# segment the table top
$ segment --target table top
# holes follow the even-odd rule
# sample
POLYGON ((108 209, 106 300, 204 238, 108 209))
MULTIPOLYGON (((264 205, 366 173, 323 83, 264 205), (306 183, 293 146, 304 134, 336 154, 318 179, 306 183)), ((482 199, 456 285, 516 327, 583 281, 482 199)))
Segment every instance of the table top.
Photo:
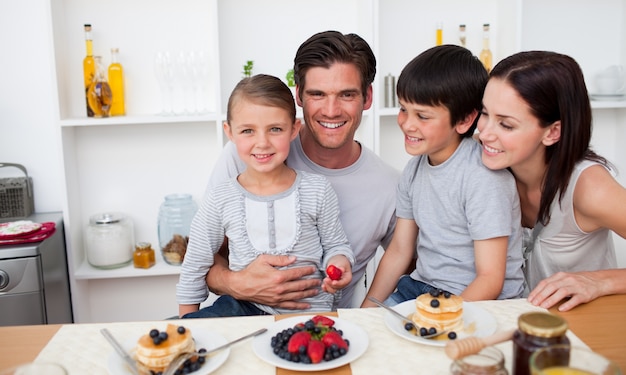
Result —
MULTIPOLYGON (((107 358, 114 352, 99 333, 100 328, 107 327, 121 341, 137 335, 155 324, 165 325, 167 322, 129 322, 124 323, 47 325, 0 327, 0 351, 0 369, 35 360, 40 361, 56 359, 70 366, 70 374, 81 374, 81 366, 93 374, 107 374, 107 358)), ((392 370, 397 373, 421 373, 415 369, 423 366, 425 357, 431 365, 426 374, 447 374, 450 362, 440 347, 432 347, 407 341, 393 334, 383 323, 384 311, 379 308, 365 309, 339 309, 338 317, 358 324, 367 332, 370 342, 365 354, 348 366, 348 372, 354 375, 372 373, 377 369, 384 372, 392 370)), ((626 369, 626 327, 623 323, 626 317, 626 295, 602 297, 588 304, 582 305, 568 312, 559 312, 554 308, 549 311, 566 318, 570 328, 568 334, 573 344, 585 344, 595 351, 615 361, 622 369, 626 369)), ((229 340, 248 332, 273 324, 274 316, 225 318, 185 320, 185 325, 200 325, 220 333, 229 340)), ((257 375, 268 374, 288 374, 292 372, 277 369, 259 359, 253 352, 251 342, 245 342, 233 347, 228 360, 214 374, 242 373, 243 368, 248 368, 257 375)), ((474 303, 495 315, 499 330, 515 328, 518 315, 526 311, 540 310, 524 300, 508 300, 504 301, 483 301, 474 303)), ((496 345, 503 351, 509 370, 511 365, 512 344, 508 342, 496 345)), ((337 374, 341 372, 326 371, 325 374, 337 374)))

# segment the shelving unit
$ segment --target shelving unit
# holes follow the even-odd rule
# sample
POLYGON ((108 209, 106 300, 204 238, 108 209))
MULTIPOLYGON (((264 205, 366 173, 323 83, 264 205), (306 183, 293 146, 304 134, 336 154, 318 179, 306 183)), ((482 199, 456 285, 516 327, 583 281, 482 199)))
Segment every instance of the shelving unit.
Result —
MULTIPOLYGON (((397 77, 405 64, 420 52, 434 45, 436 22, 444 23, 444 43, 458 43, 458 24, 467 24, 467 47, 477 55, 482 46, 482 23, 490 23, 494 62, 521 49, 541 48, 557 50, 574 55, 589 74, 607 65, 626 62, 625 40, 626 0, 605 0, 600 3, 590 0, 511 0, 447 0, 435 2, 400 0, 323 0, 295 3, 289 0, 221 0, 141 1, 49 0, 56 88, 54 100, 58 103, 57 123, 59 127, 66 190, 65 217, 75 320, 79 322, 161 319, 177 314, 174 290, 180 268, 165 264, 157 253, 158 265, 148 270, 135 269, 131 266, 109 271, 97 270, 89 266, 84 259, 83 232, 91 215, 106 211, 123 211, 134 221, 136 241, 150 241, 158 254, 157 227, 158 208, 166 194, 178 192, 191 193, 199 204, 212 168, 225 141, 221 125, 225 117, 227 99, 231 90, 241 77, 242 65, 248 60, 254 60, 254 74, 265 73, 284 78, 299 45, 313 33, 329 29, 359 34, 370 43, 378 59, 378 72, 374 86, 374 106, 365 113, 356 138, 398 169, 402 169, 408 159, 396 121, 397 108, 383 108, 383 77, 390 73, 397 77), (209 57, 209 92, 205 98, 209 114, 161 117, 161 96, 153 65, 155 53, 166 50, 176 53, 182 51, 204 51, 209 57), (82 60, 85 53, 83 23, 92 23, 95 54, 102 55, 107 66, 111 47, 118 47, 126 81, 126 116, 101 119, 86 118, 82 84, 82 60)), ((596 128, 614 128, 626 119, 626 102, 593 102, 594 111, 602 121, 596 128)), ((609 146, 609 155, 626 160, 616 147, 609 146)))

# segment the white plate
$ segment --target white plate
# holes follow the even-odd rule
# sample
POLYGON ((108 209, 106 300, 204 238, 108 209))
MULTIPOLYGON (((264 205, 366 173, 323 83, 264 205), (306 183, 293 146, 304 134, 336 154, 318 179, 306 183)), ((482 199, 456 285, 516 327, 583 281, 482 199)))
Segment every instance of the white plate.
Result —
POLYGON ((337 317, 329 317, 335 321, 335 327, 343 331, 343 337, 350 342, 349 350, 345 355, 330 361, 325 361, 315 364, 307 364, 291 362, 283 359, 274 354, 271 345, 271 338, 281 331, 294 326, 298 323, 311 319, 314 315, 304 315, 283 319, 275 322, 272 326, 268 327, 268 331, 254 338, 253 344, 253 349, 257 356, 266 362, 277 367, 295 371, 316 371, 332 369, 345 365, 355 360, 363 354, 367 348, 369 340, 367 334, 362 328, 355 324, 337 317))
POLYGON ((590 94, 591 99, 597 101, 616 101, 625 100, 626 96, 625 94, 590 94))
MULTIPOLYGON (((464 329, 461 331, 456 331, 458 339, 469 336, 484 337, 492 334, 496 331, 497 325, 495 317, 490 313, 482 308, 470 302, 463 302, 463 313, 464 329)), ((440 336, 439 339, 425 339, 404 329, 404 325, 401 320, 396 317, 390 312, 386 311, 384 319, 387 326, 392 332, 401 337, 410 341, 433 346, 444 346, 448 340, 445 336, 440 336)), ((416 311, 414 300, 409 300, 392 307, 394 310, 407 317, 416 311)))
MULTIPOLYGON (((210 350, 224 344, 228 341, 221 335, 202 328, 193 328, 192 333, 196 345, 196 349, 204 348, 210 350)), ((206 375, 211 373, 220 367, 226 360, 231 352, 229 347, 208 358, 203 366, 199 370, 191 373, 195 375, 206 375)), ((116 375, 132 375, 125 362, 121 359, 117 353, 113 350, 108 359, 108 366, 109 374, 116 375)), ((122 345, 127 352, 131 353, 132 358, 134 349, 137 340, 122 343, 122 345)))

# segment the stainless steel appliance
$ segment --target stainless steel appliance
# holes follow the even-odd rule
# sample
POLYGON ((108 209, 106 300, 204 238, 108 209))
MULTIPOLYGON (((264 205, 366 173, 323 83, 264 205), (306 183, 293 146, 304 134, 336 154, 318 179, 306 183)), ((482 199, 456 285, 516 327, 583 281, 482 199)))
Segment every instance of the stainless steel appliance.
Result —
POLYGON ((48 222, 55 222, 56 232, 51 236, 40 242, 17 245, 0 245, 0 326, 63 323, 72 323, 73 321, 62 215, 61 213, 36 213, 24 219, 39 223, 48 222))

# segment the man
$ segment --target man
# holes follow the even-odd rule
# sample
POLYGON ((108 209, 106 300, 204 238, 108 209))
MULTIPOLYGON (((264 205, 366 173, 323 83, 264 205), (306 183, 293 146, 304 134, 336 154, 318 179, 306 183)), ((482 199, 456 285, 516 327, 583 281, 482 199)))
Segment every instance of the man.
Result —
MULTIPOLYGON (((343 292, 339 307, 359 306, 362 301, 352 301, 356 283, 362 278, 368 262, 373 258, 379 245, 385 247, 390 241, 395 224, 395 191, 399 175, 397 171, 385 163, 370 150, 363 147, 353 139, 362 119, 362 112, 372 106, 372 84, 376 71, 376 59, 368 43, 355 34, 344 34, 334 31, 326 31, 312 36, 299 47, 294 60, 294 71, 296 86, 296 103, 303 108, 304 125, 299 135, 292 143, 287 163, 291 168, 321 174, 327 177, 337 194, 341 211, 340 219, 356 258, 351 283, 343 292)), ((260 256, 244 270, 236 272, 229 271, 226 258, 216 255, 214 264, 207 276, 207 283, 211 291, 217 294, 228 294, 235 298, 288 309, 307 309, 309 305, 298 300, 317 294, 321 281, 317 279, 302 279, 302 277, 319 271, 312 267, 278 269, 294 262, 295 257, 264 255, 260 256)), ((230 142, 225 148, 213 171, 210 181, 211 186, 239 174, 245 166, 238 157, 234 146, 230 142)))

